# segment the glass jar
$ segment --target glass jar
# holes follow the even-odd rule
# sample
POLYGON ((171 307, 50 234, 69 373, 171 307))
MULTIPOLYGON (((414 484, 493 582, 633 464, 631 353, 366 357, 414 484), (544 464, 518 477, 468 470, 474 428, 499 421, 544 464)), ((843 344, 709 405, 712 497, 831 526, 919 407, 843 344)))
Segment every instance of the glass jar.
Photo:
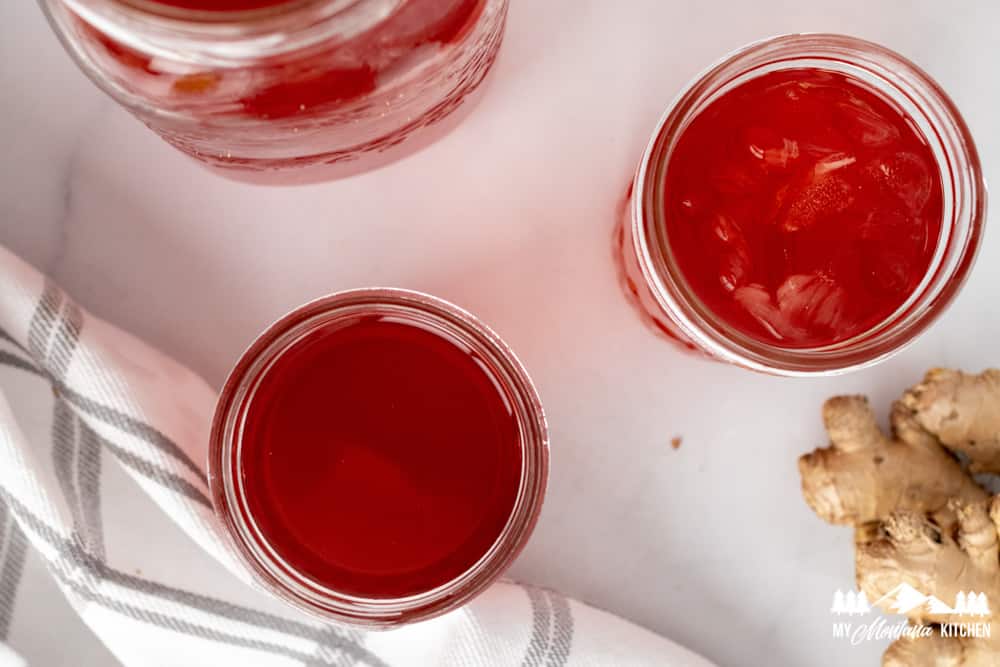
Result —
POLYGON ((465 103, 483 80, 497 55, 505 23, 507 0, 233 0, 227 4, 216 0, 39 0, 53 27, 80 67, 94 82, 171 144, 191 156, 240 178, 255 180, 279 170, 298 169, 303 181, 343 176, 377 166, 403 154, 394 148, 420 131, 425 138, 406 147, 412 151, 439 133, 422 131, 433 126, 442 132, 451 125, 440 122, 465 103), (238 11, 219 7, 252 8, 238 11))
POLYGON ((970 133, 953 102, 925 72, 903 57, 876 44, 845 36, 821 34, 784 35, 749 45, 724 58, 693 81, 668 108, 645 151, 620 213, 615 240, 624 288, 647 322, 667 338, 691 351, 757 371, 781 375, 830 375, 872 365, 905 347, 943 312, 965 281, 979 247, 985 219, 986 193, 979 158, 970 133), (915 291, 887 318, 865 331, 833 344, 798 348, 783 347, 758 340, 736 329, 710 310, 696 295, 679 268, 666 232, 665 179, 671 156, 686 128, 707 106, 732 89, 767 73, 804 68, 838 72, 859 80, 904 112, 927 141, 940 174, 943 204, 943 220, 932 262, 915 291))
MULTIPOLYGON (((494 582, 521 552, 535 525, 544 499, 548 470, 548 437, 545 416, 531 379, 507 345, 491 330, 471 314, 451 304, 425 294, 397 289, 372 288, 338 293, 303 306, 274 323, 246 351, 233 370, 221 393, 211 433, 208 468, 213 503, 240 557, 262 587, 300 609, 324 617, 363 626, 392 627, 436 616, 461 606, 494 582), (267 537, 266 525, 255 515, 242 450, 253 436, 252 404, 260 393, 265 394, 264 413, 273 415, 269 389, 260 389, 283 355, 310 334, 334 331, 374 319, 414 326, 442 337, 473 358, 477 366, 488 373, 490 389, 501 392, 505 412, 512 416, 519 462, 511 465, 520 472, 511 512, 495 540, 470 567, 440 586, 403 595, 363 595, 342 585, 338 591, 282 555, 281 545, 267 537)), ((341 484, 364 489, 360 496, 352 495, 347 505, 373 503, 370 493, 386 494, 386 487, 369 479, 341 480, 341 484)), ((406 451, 424 457, 423 451, 412 451, 413 445, 424 441, 407 430, 406 451)), ((338 523, 323 513, 323 530, 338 531, 338 523)), ((293 476, 295 492, 308 495, 301 477, 293 476)), ((323 392, 324 406, 338 400, 332 390, 323 392)), ((394 471, 391 478, 405 479, 409 487, 415 478, 394 471)), ((365 576, 371 576, 377 565, 365 559, 365 576)), ((341 371, 328 374, 332 388, 344 371, 340 365, 341 371)), ((407 550, 407 543, 392 536, 396 550, 407 550)), ((363 439, 373 439, 370 422, 365 422, 363 439)), ((269 466, 280 466, 271 452, 263 458, 269 466)), ((335 465, 344 466, 343 450, 336 450, 335 465)), ((380 462, 378 470, 404 470, 380 462)), ((364 525, 381 531, 379 523, 365 521, 364 525)), ((347 389, 358 396, 358 385, 352 383, 347 389)), ((455 496, 433 492, 452 503, 455 496)), ((296 424, 296 437, 305 438, 302 429, 296 424)), ((337 482, 324 476, 323 487, 337 482)), ((341 421, 335 421, 334 429, 345 429, 341 421)), ((365 377, 373 377, 371 369, 364 369, 365 377)), ((471 447, 486 446, 478 442, 468 442, 471 447)), ((374 454, 364 454, 364 460, 373 460, 374 454)), ((376 372, 380 384, 388 381, 376 372)), ((284 513, 286 524, 295 521, 284 513)), ((434 512, 435 521, 445 520, 434 512)), ((323 415, 334 414, 324 407, 323 415)))

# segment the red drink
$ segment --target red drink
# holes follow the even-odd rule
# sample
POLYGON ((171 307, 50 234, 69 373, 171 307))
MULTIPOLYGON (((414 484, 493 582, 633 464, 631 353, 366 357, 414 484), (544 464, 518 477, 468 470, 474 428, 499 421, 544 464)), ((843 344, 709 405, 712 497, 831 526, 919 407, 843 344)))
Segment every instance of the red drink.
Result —
POLYGON ((725 58, 692 83, 664 115, 645 152, 624 206, 618 237, 625 286, 655 328, 693 351, 756 370, 787 375, 829 374, 870 365, 903 348, 946 308, 967 276, 979 245, 985 216, 985 188, 977 152, 958 110, 938 85, 910 61, 877 45, 843 35, 786 35, 753 44, 725 58))
POLYGON ((419 58, 419 48, 437 49, 457 39, 474 24, 485 0, 403 0, 399 9, 374 27, 341 44, 294 65, 270 68, 271 81, 238 100, 245 114, 266 119, 287 118, 326 107, 343 105, 371 94, 378 89, 381 81, 392 80, 394 68, 404 70, 419 58))
POLYGON ((448 126, 441 122, 466 102, 491 67, 502 37, 508 0, 154 0, 140 5, 118 0, 42 0, 53 24, 82 66, 99 84, 176 147, 213 166, 234 170, 240 178, 269 182, 314 180, 347 175, 385 163, 403 154, 394 148, 410 137, 435 125, 440 135, 448 126), (275 170, 298 170, 298 178, 274 178, 275 170))
POLYGON ((941 228, 942 206, 940 172, 927 142, 907 115, 856 78, 813 68, 768 73, 732 88, 701 111, 684 131, 670 159, 664 187, 667 231, 671 250, 693 291, 714 313, 744 333, 764 341, 787 347, 823 346, 841 341, 875 326, 899 308, 928 271, 941 228))
MULTIPOLYGON (((292 64, 276 64, 263 70, 259 81, 233 103, 237 107, 228 111, 229 116, 243 115, 274 120, 312 114, 317 109, 344 104, 368 95, 378 88, 380 79, 390 76, 393 67, 398 68, 420 48, 447 44, 460 37, 475 21, 484 4, 484 0, 403 0, 390 16, 348 39, 292 64)), ((152 58, 137 58, 135 53, 123 45, 99 35, 96 44, 106 49, 106 55, 125 68, 122 73, 138 82, 154 76, 159 84, 166 73, 150 68, 152 58)), ((226 12, 258 10, 290 3, 296 0, 154 0, 160 4, 189 11, 226 12)), ((189 74, 173 81, 176 103, 192 103, 221 86, 221 72, 213 73, 210 88, 207 71, 193 77, 189 74)))
POLYGON ((521 456, 516 420, 496 381, 466 349, 428 329, 375 317, 339 323, 311 333, 280 356, 260 383, 246 415, 242 460, 248 507, 265 540, 295 569, 337 591, 365 597, 402 597, 435 589, 468 570, 496 542, 513 510, 520 482, 521 456))
POLYGON ((360 290, 338 294, 302 307, 275 324, 256 341, 234 369, 220 399, 213 429, 209 468, 215 506, 246 563, 264 587, 303 609, 360 624, 389 626, 437 615, 463 604, 497 578, 525 544, 540 510, 547 473, 547 437, 544 416, 530 380, 509 349, 484 325, 464 311, 426 295, 398 290, 360 290))

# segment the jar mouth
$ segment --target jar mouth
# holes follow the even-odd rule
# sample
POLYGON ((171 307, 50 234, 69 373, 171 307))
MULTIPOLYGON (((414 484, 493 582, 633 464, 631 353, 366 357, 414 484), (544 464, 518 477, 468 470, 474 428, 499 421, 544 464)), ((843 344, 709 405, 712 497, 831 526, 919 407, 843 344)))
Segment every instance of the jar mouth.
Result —
MULTIPOLYGON (((108 12, 117 12, 128 18, 153 22, 171 22, 180 25, 195 26, 201 24, 208 30, 213 26, 238 25, 245 29, 247 24, 262 23, 286 17, 308 13, 320 17, 330 17, 345 13, 361 5, 372 4, 371 0, 277 0, 272 4, 250 9, 223 10, 197 9, 174 5, 157 0, 71 0, 71 4, 79 7, 108 12)), ((395 8, 404 0, 387 0, 395 8)))
POLYGON ((282 54, 322 44, 329 47, 348 40, 379 24, 397 10, 405 0, 290 0, 250 10, 219 11, 190 9, 152 0, 64 0, 65 4, 78 16, 117 42, 153 55, 176 58, 179 52, 186 53, 192 62, 217 66, 237 65, 247 58, 255 59, 282 54))
POLYGON ((211 433, 208 468, 213 503, 237 551, 260 583, 268 590, 301 609, 319 616, 370 627, 391 627, 437 616, 464 604, 496 580, 523 549, 537 521, 544 497, 548 472, 548 435, 545 417, 538 394, 522 364, 500 337, 474 316, 452 304, 422 293, 390 288, 372 288, 342 292, 308 303, 274 323, 249 347, 231 373, 220 396, 211 433), (463 573, 434 589, 400 597, 365 597, 334 590, 290 565, 269 542, 253 518, 242 483, 242 427, 255 390, 277 359, 294 344, 319 328, 361 315, 380 315, 433 330, 474 352, 485 365, 510 407, 517 425, 521 463, 519 486, 507 523, 489 549, 463 573))
POLYGON ((693 80, 671 104, 657 126, 638 168, 632 215, 634 248, 642 271, 661 309, 686 336, 715 357, 759 371, 790 376, 838 374, 870 366, 901 350, 932 323, 950 303, 968 275, 980 245, 986 210, 986 189, 977 152, 969 130, 953 102, 931 77, 909 60, 879 45, 848 36, 816 33, 784 35, 755 42, 723 58, 693 80), (739 85, 770 72, 810 67, 842 73, 861 80, 903 110, 914 122, 931 147, 940 175, 944 204, 941 236, 927 273, 909 298, 882 322, 847 339, 829 345, 803 348, 787 348, 757 340, 726 323, 699 299, 681 271, 667 239, 663 184, 674 147, 692 120, 719 96, 739 85))

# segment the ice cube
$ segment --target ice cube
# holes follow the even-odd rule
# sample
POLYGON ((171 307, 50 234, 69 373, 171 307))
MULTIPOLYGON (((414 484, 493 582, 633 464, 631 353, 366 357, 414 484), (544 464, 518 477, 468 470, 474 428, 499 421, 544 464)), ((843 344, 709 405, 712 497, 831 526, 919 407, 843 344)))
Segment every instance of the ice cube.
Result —
POLYGON ((807 340, 810 331, 817 327, 830 329, 843 334, 847 329, 846 291, 832 279, 820 273, 790 275, 778 289, 775 298, 760 284, 752 284, 738 288, 734 293, 734 299, 774 337, 779 340, 807 340))
POLYGON ((781 146, 776 148, 769 148, 764 151, 763 159, 765 164, 771 167, 786 167, 793 161, 799 157, 800 151, 797 141, 783 137, 781 146))
POLYGON ((808 158, 819 159, 824 159, 833 155, 840 154, 844 152, 842 147, 834 146, 843 142, 837 137, 832 136, 808 141, 799 142, 799 146, 800 152, 808 158))
POLYGON ((865 280, 872 289, 885 294, 894 295, 901 295, 910 290, 915 278, 911 259, 905 254, 891 248, 869 246, 862 250, 861 258, 865 280))
POLYGON ((760 161, 765 168, 784 168, 799 157, 800 152, 798 142, 783 136, 771 129, 758 126, 753 126, 747 130, 745 137, 748 151, 754 159, 760 161))
POLYGON ((752 265, 749 246, 746 240, 743 230, 733 217, 725 213, 717 213, 712 216, 711 221, 707 228, 708 242, 717 249, 719 254, 718 275, 719 283, 725 291, 731 292, 746 282, 750 274, 752 265))
POLYGON ((710 229, 713 237, 725 244, 740 244, 745 245, 745 241, 742 230, 732 217, 723 213, 717 213, 713 217, 710 229))
POLYGON ((856 98, 848 102, 843 102, 837 105, 839 112, 838 119, 843 129, 850 138, 866 147, 875 148, 884 146, 898 139, 900 135, 898 129, 890 122, 880 115, 866 103, 856 98))
POLYGON ((719 283, 726 292, 733 292, 738 288, 745 284, 749 277, 751 269, 751 261, 748 253, 737 250, 732 250, 721 255, 719 263, 719 283))
POLYGON ((879 188, 894 195, 907 206, 912 213, 919 213, 928 202, 933 186, 930 166, 918 156, 909 152, 897 152, 888 156, 873 158, 864 168, 865 175, 879 188))
POLYGON ((795 329, 775 304, 770 294, 765 287, 759 284, 750 284, 736 289, 733 294, 734 300, 741 306, 773 337, 778 340, 784 340, 791 335, 795 336, 795 329))
POLYGON ((812 226, 821 220, 843 212, 853 203, 855 196, 855 187, 837 172, 853 162, 853 158, 843 157, 830 161, 822 161, 798 184, 789 188, 784 195, 784 210, 779 215, 781 228, 788 232, 794 232, 812 226))
POLYGON ((777 305, 783 316, 794 325, 806 328, 818 326, 836 330, 841 329, 845 319, 847 296, 845 290, 831 278, 820 273, 790 275, 777 290, 777 305))
POLYGON ((922 249, 926 240, 926 230, 919 218, 896 207, 881 207, 869 212, 859 227, 859 237, 865 241, 873 242, 890 246, 907 248, 913 251, 918 251, 922 249))
POLYGON ((744 139, 749 151, 754 158, 759 160, 763 159, 764 153, 767 149, 775 146, 780 143, 781 137, 777 132, 770 128, 755 125, 746 129, 744 133, 744 139))
POLYGON ((816 163, 813 168, 813 176, 817 178, 852 165, 857 161, 855 157, 842 152, 838 152, 825 156, 816 163))

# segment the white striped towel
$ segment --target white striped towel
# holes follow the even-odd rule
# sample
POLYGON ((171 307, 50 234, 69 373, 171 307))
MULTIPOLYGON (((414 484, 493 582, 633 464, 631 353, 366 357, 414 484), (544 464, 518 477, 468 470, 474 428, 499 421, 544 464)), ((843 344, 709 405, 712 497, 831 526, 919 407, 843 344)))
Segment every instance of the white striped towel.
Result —
POLYGON ((3 642, 16 649, 26 622, 19 622, 19 610, 33 601, 28 581, 22 581, 26 560, 38 557, 81 619, 121 662, 129 667, 208 666, 282 667, 332 665, 660 665, 708 667, 707 661, 652 633, 548 590, 503 581, 465 608, 434 620, 389 632, 367 632, 318 621, 285 606, 249 585, 246 571, 229 555, 210 505, 203 466, 215 395, 209 386, 185 368, 127 334, 82 311, 64 292, 9 252, 0 247, 0 667, 25 664, 3 642))

